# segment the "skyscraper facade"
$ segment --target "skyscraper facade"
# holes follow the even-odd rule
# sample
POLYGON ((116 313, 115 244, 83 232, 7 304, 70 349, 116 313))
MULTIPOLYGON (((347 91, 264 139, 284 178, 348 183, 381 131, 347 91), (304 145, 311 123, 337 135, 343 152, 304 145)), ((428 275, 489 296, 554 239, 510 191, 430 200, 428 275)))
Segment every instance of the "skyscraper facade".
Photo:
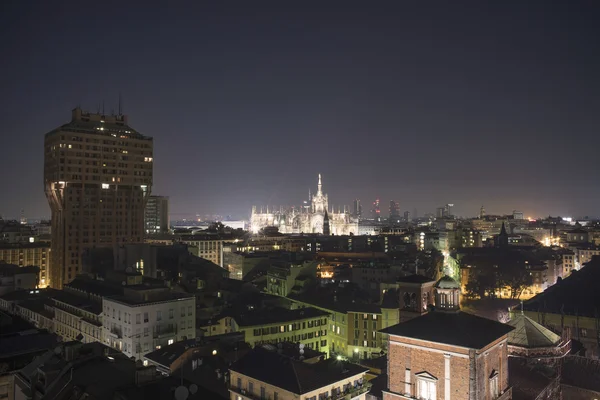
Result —
POLYGON ((358 219, 362 218, 362 207, 361 203, 359 199, 355 199, 353 203, 353 217, 358 219))
POLYGON ((381 220, 380 200, 378 199, 376 199, 373 203, 373 207, 371 211, 372 217, 374 221, 380 222, 381 220))
POLYGON ((150 234, 167 233, 169 230, 170 221, 169 220, 169 198, 165 196, 149 196, 145 210, 145 233, 150 234))
POLYGON ((389 215, 390 219, 394 218, 398 218, 400 215, 400 210, 398 201, 390 200, 389 207, 389 215))
POLYGON ((126 115, 107 115, 84 112, 78 107, 73 110, 70 122, 55 129, 45 135, 45 154, 44 175, 45 191, 52 213, 52 245, 49 282, 50 287, 59 288, 71 281, 81 270, 81 254, 85 249, 95 247, 111 247, 117 244, 142 242, 144 233, 144 210, 151 189, 153 172, 153 139, 139 133, 129 126, 126 115))

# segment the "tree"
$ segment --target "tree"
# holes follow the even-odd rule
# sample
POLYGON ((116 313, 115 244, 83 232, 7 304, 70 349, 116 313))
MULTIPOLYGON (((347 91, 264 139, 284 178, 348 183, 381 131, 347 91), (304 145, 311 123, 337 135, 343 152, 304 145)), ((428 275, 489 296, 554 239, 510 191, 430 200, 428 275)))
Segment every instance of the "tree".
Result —
POLYGON ((496 271, 492 269, 484 269, 482 270, 476 270, 472 272, 466 287, 467 297, 474 298, 478 297, 482 299, 486 297, 491 298, 495 298, 496 294, 495 293, 499 286, 499 280, 496 271))
POLYGON ((500 276, 501 286, 509 288, 511 293, 511 299, 518 299, 524 290, 525 289, 533 284, 533 278, 529 269, 524 265, 520 263, 512 263, 505 265, 500 269, 500 276))

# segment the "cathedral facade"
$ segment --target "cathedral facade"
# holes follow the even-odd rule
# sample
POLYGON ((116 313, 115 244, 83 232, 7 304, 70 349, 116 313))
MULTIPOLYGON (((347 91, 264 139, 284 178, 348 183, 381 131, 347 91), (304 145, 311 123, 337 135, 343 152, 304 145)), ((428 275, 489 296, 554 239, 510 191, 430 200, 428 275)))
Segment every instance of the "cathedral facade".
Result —
POLYGON ((257 212, 256 206, 252 207, 251 219, 250 222, 252 232, 257 233, 262 229, 268 227, 277 227, 280 233, 288 234, 311 233, 341 235, 358 234, 358 220, 350 215, 345 209, 336 212, 328 207, 328 196, 322 192, 322 187, 321 176, 319 173, 318 182, 317 193, 309 197, 308 204, 300 209, 293 208, 285 210, 281 209, 278 211, 266 209, 266 212, 257 212))

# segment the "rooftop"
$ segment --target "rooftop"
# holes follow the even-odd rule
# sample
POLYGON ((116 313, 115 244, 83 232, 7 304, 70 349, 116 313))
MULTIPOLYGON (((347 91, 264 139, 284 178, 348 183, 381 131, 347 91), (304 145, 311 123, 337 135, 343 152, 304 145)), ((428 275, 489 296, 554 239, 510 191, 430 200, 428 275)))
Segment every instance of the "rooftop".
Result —
POLYGON ((231 366, 231 370, 260 381, 296 394, 304 394, 317 389, 325 387, 345 379, 366 373, 369 369, 353 364, 347 363, 333 359, 329 359, 310 364, 293 360, 276 352, 257 347, 231 366))
POLYGON ((275 307, 267 310, 237 311, 233 310, 225 311, 222 315, 222 317, 229 316, 235 320, 238 325, 243 327, 274 324, 285 323, 300 320, 323 317, 327 317, 330 313, 314 308, 310 307, 292 310, 279 307, 275 307))
POLYGON ((528 348, 534 348, 553 347, 557 345, 562 341, 561 337, 534 321, 530 318, 522 314, 518 314, 515 318, 508 322, 508 325, 516 328, 508 334, 508 342, 510 345, 528 348))
POLYGON ((409 283, 422 284, 431 282, 435 281, 431 279, 422 275, 414 274, 398 278, 397 282, 402 283, 409 283))
POLYGON ((512 331, 513 327, 496 321, 463 312, 450 313, 437 311, 433 311, 424 315, 379 331, 387 334, 423 340, 473 349, 481 349, 512 331))
POLYGON ((542 312, 554 314, 577 315, 581 317, 595 318, 597 310, 597 304, 600 304, 600 292, 598 289, 598 282, 600 282, 600 256, 594 256, 591 261, 578 271, 573 271, 570 276, 557 282, 556 284, 551 286, 543 292, 524 302, 523 307, 524 311, 539 313, 542 312))

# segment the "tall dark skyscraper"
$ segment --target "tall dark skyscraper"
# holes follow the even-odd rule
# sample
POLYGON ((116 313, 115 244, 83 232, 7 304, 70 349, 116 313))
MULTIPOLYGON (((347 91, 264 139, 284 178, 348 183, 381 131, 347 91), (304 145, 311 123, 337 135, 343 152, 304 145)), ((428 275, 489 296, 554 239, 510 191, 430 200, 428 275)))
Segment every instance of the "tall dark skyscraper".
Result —
POLYGON ((353 203, 353 216, 356 218, 362 218, 362 207, 361 203, 359 199, 355 199, 353 203))
POLYGON ((153 138, 144 136, 129 126, 126 115, 106 115, 83 112, 80 108, 74 108, 70 122, 55 129, 45 135, 45 155, 44 176, 45 190, 52 214, 52 242, 49 283, 51 287, 58 288, 71 281, 81 270, 81 255, 85 249, 93 247, 111 247, 118 244, 142 242, 144 234, 144 209, 151 189, 153 173, 153 138))
POLYGON ((389 207, 389 217, 392 218, 396 218, 400 216, 399 205, 399 203, 393 200, 390 200, 389 207))
POLYGON ((169 216, 169 198, 164 196, 149 196, 145 209, 145 230, 147 234, 168 233, 170 223, 169 216))

